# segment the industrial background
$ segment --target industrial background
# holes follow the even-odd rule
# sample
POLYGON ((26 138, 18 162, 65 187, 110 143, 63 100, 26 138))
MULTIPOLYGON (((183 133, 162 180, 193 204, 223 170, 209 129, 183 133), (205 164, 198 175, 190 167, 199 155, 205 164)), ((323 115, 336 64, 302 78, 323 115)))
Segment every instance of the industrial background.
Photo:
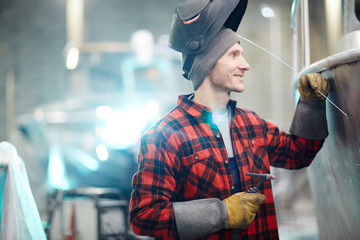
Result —
MULTIPOLYGON (((14 145, 25 164, 33 195, 44 226, 51 220, 55 229, 57 224, 68 227, 70 220, 56 220, 58 207, 64 209, 63 218, 70 218, 69 207, 61 200, 59 205, 52 203, 59 190, 69 194, 68 198, 75 198, 76 189, 90 190, 83 195, 97 195, 96 189, 118 189, 125 206, 131 191, 131 179, 137 168, 137 141, 142 131, 175 106, 178 95, 192 92, 191 84, 181 76, 181 56, 167 47, 167 40, 172 14, 180 0, 80 0, 0 0, 0 141, 7 141, 14 145)), ((245 57, 252 68, 245 76, 245 92, 231 96, 238 101, 238 106, 253 110, 264 118, 275 123, 283 130, 288 131, 294 111, 294 100, 291 86, 301 68, 301 28, 297 36, 293 34, 293 21, 299 21, 299 14, 292 18, 292 7, 296 1, 282 0, 250 0, 238 32, 245 39, 241 43, 245 50, 245 57), (292 45, 294 37, 298 38, 297 49, 292 45)), ((318 239, 319 232, 306 170, 289 172, 273 169, 277 179, 273 181, 278 215, 281 239, 318 239)), ((337 52, 340 39, 344 32, 341 0, 309 0, 309 11, 311 50, 310 62, 314 62, 337 52)), ((53 239, 64 234, 59 226, 52 235, 53 239)), ((86 230, 79 225, 78 235, 86 236, 86 230)), ((92 223, 101 220, 84 218, 92 223)))

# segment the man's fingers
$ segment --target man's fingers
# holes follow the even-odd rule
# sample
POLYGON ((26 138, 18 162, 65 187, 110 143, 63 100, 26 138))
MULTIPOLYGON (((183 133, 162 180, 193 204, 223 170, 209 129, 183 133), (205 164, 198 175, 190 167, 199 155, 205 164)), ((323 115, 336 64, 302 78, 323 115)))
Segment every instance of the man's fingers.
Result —
POLYGON ((300 77, 300 81, 299 82, 302 88, 309 86, 309 84, 307 80, 305 75, 303 73, 300 77))
POLYGON ((263 194, 257 193, 245 193, 241 192, 243 193, 238 193, 237 196, 240 197, 241 197, 241 196, 246 198, 246 200, 252 202, 256 204, 261 204, 265 202, 266 198, 263 194))
POLYGON ((311 87, 311 88, 315 90, 319 88, 319 84, 321 80, 321 75, 313 73, 310 73, 306 75, 306 78, 311 87))

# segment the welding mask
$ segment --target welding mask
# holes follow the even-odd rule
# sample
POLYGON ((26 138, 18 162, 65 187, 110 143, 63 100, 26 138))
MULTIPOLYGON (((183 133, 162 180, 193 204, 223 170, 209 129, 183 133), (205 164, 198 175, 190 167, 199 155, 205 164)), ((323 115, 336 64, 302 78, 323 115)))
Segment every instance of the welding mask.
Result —
POLYGON ((173 15, 169 39, 169 46, 173 49, 187 55, 195 55, 203 51, 213 40, 216 34, 218 33, 222 26, 229 28, 236 32, 244 14, 246 9, 248 0, 185 0, 178 5, 175 10, 173 15))

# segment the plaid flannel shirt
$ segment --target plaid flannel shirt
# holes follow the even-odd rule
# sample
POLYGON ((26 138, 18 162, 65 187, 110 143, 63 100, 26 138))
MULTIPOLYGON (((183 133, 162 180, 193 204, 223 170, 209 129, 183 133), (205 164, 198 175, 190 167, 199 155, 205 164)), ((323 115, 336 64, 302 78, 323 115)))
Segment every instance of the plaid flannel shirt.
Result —
MULTIPOLYGON (((178 239, 177 231, 172 202, 186 201, 205 198, 218 198, 222 200, 234 194, 234 183, 225 147, 220 133, 217 127, 210 122, 211 116, 210 110, 194 102, 187 96, 179 96, 178 106, 143 134, 140 145, 139 158, 139 171, 133 176, 133 190, 130 201, 130 223, 134 232, 139 235, 153 236, 157 239, 178 239)), ((308 140, 280 131, 275 125, 264 120, 254 113, 244 109, 236 108, 236 101, 230 100, 228 106, 232 117, 230 128, 234 153, 240 172, 241 191, 245 191, 249 188, 256 185, 258 181, 244 174, 248 172, 257 173, 270 173, 270 166, 290 169, 299 169, 309 165, 322 145, 323 141, 308 140)), ((266 202, 260 206, 255 219, 248 229, 242 230, 240 239, 278 239, 278 233, 273 196, 270 181, 266 181, 260 192, 266 196, 266 202)), ((231 239, 233 230, 226 229, 199 239, 231 239)))

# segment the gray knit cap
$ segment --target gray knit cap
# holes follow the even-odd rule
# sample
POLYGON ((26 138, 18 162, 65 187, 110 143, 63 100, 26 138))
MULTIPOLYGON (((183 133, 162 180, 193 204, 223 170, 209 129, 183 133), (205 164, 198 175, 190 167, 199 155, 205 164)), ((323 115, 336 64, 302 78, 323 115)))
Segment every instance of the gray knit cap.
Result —
MULTIPOLYGON (((224 27, 220 29, 220 30, 215 37, 213 42, 203 51, 194 57, 194 59, 188 74, 187 76, 183 75, 189 80, 192 81, 194 92, 200 86, 206 76, 222 55, 232 46, 237 42, 240 42, 240 36, 236 34, 233 30, 224 27)), ((182 53, 183 65, 186 58, 190 56, 182 53)))

